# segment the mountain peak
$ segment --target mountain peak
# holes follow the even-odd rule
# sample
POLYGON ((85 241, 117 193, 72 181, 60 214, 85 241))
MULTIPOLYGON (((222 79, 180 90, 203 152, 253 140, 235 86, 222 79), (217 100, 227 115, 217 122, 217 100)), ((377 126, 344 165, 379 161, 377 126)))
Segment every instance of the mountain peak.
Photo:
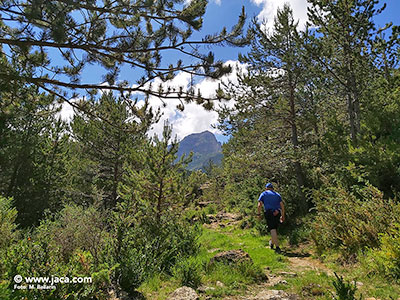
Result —
POLYGON ((179 142, 178 154, 177 152, 178 158, 184 154, 189 155, 190 151, 194 153, 192 162, 189 166, 190 169, 197 169, 201 168, 205 165, 211 160, 215 163, 220 163, 222 156, 222 147, 220 142, 218 142, 214 134, 208 130, 200 133, 194 133, 187 136, 179 142))

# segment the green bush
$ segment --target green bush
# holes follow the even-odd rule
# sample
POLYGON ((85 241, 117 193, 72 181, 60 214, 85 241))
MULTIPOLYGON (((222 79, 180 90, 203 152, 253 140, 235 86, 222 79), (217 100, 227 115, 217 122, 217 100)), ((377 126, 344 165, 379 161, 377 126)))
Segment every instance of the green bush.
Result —
POLYGON ((12 242, 16 236, 16 230, 17 226, 15 222, 17 215, 17 211, 12 205, 12 199, 0 196, 0 251, 6 249, 12 242))
MULTIPOLYGON (((336 294, 333 299, 336 300, 357 300, 355 296, 355 295, 357 291, 357 286, 355 282, 353 283, 345 281, 342 276, 340 276, 335 273, 335 280, 333 281, 333 285, 335 289, 336 293, 336 294)), ((360 295, 360 300, 363 298, 360 295)))
MULTIPOLYGON (((105 299, 110 285, 113 267, 100 260, 100 248, 104 245, 100 242, 95 247, 93 243, 100 240, 93 240, 101 229, 94 226, 98 220, 90 222, 89 216, 96 215, 94 208, 85 209, 75 206, 66 206, 53 220, 48 218, 42 222, 40 226, 30 231, 25 232, 20 238, 13 241, 2 258, 4 269, 0 278, 3 282, 0 287, 0 295, 7 294, 1 299, 62 299, 70 297, 74 299, 105 299), (23 277, 67 277, 71 279, 75 277, 91 277, 93 283, 55 284, 56 289, 32 289, 24 290, 14 289, 14 279, 15 274, 23 277), (99 252, 93 251, 94 246, 99 252), (98 255, 97 259, 94 254, 98 255)), ((24 280, 20 285, 25 285, 24 280)))
POLYGON ((16 217, 17 217, 17 213, 16 209, 12 207, 12 200, 8 198, 0 197, 0 274, 4 274, 5 270, 5 256, 9 248, 16 239, 18 234, 17 227, 15 223, 16 217))
POLYGON ((197 240, 200 233, 200 227, 192 226, 188 223, 184 221, 178 216, 168 215, 167 212, 159 218, 150 213, 146 214, 135 214, 131 212, 132 203, 126 201, 120 203, 116 211, 110 217, 111 239, 109 243, 113 246, 109 249, 110 253, 108 257, 113 260, 110 264, 117 264, 115 275, 116 283, 120 285, 121 289, 131 294, 150 276, 156 273, 164 272, 168 274, 172 274, 172 270, 179 258, 184 258, 194 254, 198 251, 199 246, 197 240))
POLYGON ((43 239, 46 236, 51 237, 52 244, 57 246, 63 259, 67 262, 71 255, 78 249, 82 249, 90 252, 96 263, 99 263, 101 259, 100 257, 105 246, 106 240, 108 233, 106 229, 106 219, 103 213, 97 208, 93 206, 86 208, 75 205, 66 205, 53 220, 49 218, 41 223, 36 230, 39 239, 43 239))
POLYGON ((385 200, 382 193, 374 187, 368 184, 362 188, 358 187, 352 192, 347 191, 343 186, 339 185, 322 189, 315 192, 314 197, 318 213, 313 224, 312 237, 319 253, 329 250, 340 250, 345 259, 355 258, 358 252, 369 247, 374 248, 379 247, 379 234, 387 231, 391 223, 395 221, 394 216, 399 217, 399 205, 389 200, 385 200))
POLYGON ((191 287, 195 289, 201 285, 201 283, 200 264, 196 261, 193 259, 181 259, 176 265, 173 270, 174 277, 178 279, 180 283, 180 285, 185 286, 191 287))
MULTIPOLYGON (((190 226, 179 217, 165 214, 160 219, 150 215, 133 214, 123 202, 107 217, 101 209, 91 206, 86 208, 74 205, 64 207, 57 215, 49 216, 37 227, 20 235, 18 240, 15 235, 15 211, 8 200, 1 198, 0 203, 3 208, 0 212, 0 233, 2 237, 0 252, 1 266, 0 281, 0 299, 106 299, 109 289, 113 288, 117 294, 122 290, 134 295, 135 291, 148 276, 161 272, 170 273, 180 257, 183 259, 197 252, 199 246, 197 240, 200 233, 199 227, 190 226), (92 277, 92 283, 68 284, 57 284, 55 290, 14 290, 14 276, 18 274, 24 277, 92 277)), ((191 272, 187 270, 185 277, 191 272)))
POLYGON ((309 241, 311 237, 312 229, 312 222, 315 216, 315 214, 311 213, 306 216, 293 222, 289 228, 288 234, 289 242, 292 245, 297 245, 303 242, 309 241))
POLYGON ((363 262, 363 265, 371 272, 378 273, 388 278, 396 280, 400 280, 400 223, 395 223, 388 231, 380 236, 380 248, 374 249, 370 249, 367 253, 366 258, 363 262))

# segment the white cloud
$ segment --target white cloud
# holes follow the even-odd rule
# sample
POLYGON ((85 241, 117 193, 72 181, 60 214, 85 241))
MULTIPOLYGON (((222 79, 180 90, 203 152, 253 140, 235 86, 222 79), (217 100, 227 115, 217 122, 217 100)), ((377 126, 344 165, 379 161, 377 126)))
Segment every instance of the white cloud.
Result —
POLYGON ((299 29, 303 29, 307 21, 307 0, 250 0, 258 6, 262 6, 262 10, 258 16, 259 21, 266 21, 266 28, 271 29, 273 26, 274 18, 276 15, 278 8, 282 8, 286 2, 289 4, 293 10, 295 20, 299 20, 299 29))
MULTIPOLYGON (((182 102, 177 99, 173 99, 163 100, 166 105, 164 108, 162 101, 159 98, 152 96, 149 100, 152 107, 156 110, 160 107, 162 114, 161 118, 158 123, 154 124, 149 132, 149 136, 156 134, 161 137, 164 125, 164 121, 168 120, 173 127, 173 137, 177 136, 179 141, 189 134, 202 132, 207 130, 212 132, 217 135, 222 133, 211 126, 218 123, 218 113, 214 111, 207 111, 202 106, 195 103, 184 104, 184 111, 180 111, 175 107, 182 102)), ((237 70, 246 71, 246 64, 241 64, 237 61, 228 61, 224 64, 230 64, 234 71, 218 80, 213 80, 206 77, 194 86, 196 93, 199 89, 203 97, 208 97, 213 98, 220 82, 228 82, 237 83, 237 70)), ((172 80, 163 84, 178 90, 181 85, 185 89, 189 86, 191 77, 190 74, 181 72, 172 80)), ((58 114, 61 119, 69 123, 72 119, 74 115, 74 109, 68 102, 62 102, 61 109, 58 114)), ((234 100, 217 102, 216 105, 227 105, 231 108, 234 104, 234 100)), ((161 80, 157 79, 152 84, 152 88, 156 91, 161 80)), ((81 98, 76 98, 69 100, 72 102, 79 102, 81 98)), ((137 105, 140 106, 145 103, 140 100, 137 105)), ((140 97, 140 93, 136 93, 140 97)))
MULTIPOLYGON (((72 121, 74 114, 74 107, 69 103, 65 101, 63 101, 61 105, 61 109, 57 114, 59 118, 63 121, 68 123, 72 121)), ((74 99, 70 99, 69 102, 74 103, 76 103, 80 101, 82 99, 78 98, 72 98, 74 99)))
MULTIPOLYGON (((157 97, 151 97, 150 102, 154 108, 161 107, 163 114, 159 122, 153 126, 149 134, 151 136, 155 134, 161 137, 164 121, 168 120, 173 127, 173 136, 176 135, 179 140, 192 133, 199 133, 207 130, 212 132, 215 134, 220 134, 219 130, 211 127, 213 124, 217 124, 218 120, 218 113, 214 111, 208 111, 198 104, 194 103, 184 104, 185 108, 183 112, 177 110, 175 106, 181 102, 176 99, 165 100, 167 106, 162 108, 162 103, 157 97)), ((199 89, 203 97, 213 97, 220 81, 227 82, 230 80, 235 83, 237 82, 237 68, 244 70, 246 65, 240 64, 236 61, 229 61, 225 63, 230 65, 234 68, 231 74, 224 76, 219 80, 204 79, 194 86, 196 92, 199 89)), ((179 73, 173 80, 169 82, 169 86, 173 87, 181 86, 188 87, 190 80, 190 75, 185 73, 179 73)), ((227 103, 233 106, 233 99, 227 103)), ((222 101, 221 104, 226 104, 226 101, 222 101)), ((217 101, 216 105, 219 105, 217 101)))

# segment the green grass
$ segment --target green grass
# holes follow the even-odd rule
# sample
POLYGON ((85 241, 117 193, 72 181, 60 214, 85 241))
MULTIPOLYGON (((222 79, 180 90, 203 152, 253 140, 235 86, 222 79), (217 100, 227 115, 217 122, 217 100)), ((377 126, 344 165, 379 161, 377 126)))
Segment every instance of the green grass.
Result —
MULTIPOLYGON (((261 236, 256 229, 242 229, 230 226, 224 228, 212 229, 203 228, 202 234, 199 240, 201 246, 198 254, 194 257, 189 258, 181 263, 183 267, 189 262, 197 266, 196 271, 201 279, 201 284, 212 288, 205 293, 215 299, 221 299, 229 295, 244 294, 249 287, 259 282, 266 282, 263 276, 266 266, 272 274, 281 271, 292 271, 287 257, 277 254, 267 247, 269 236, 261 236), (236 266, 225 265, 221 263, 210 266, 210 259, 220 251, 241 249, 249 254, 254 264, 247 264, 236 266)), ((362 294, 364 298, 373 297, 383 300, 397 299, 400 294, 400 286, 376 277, 368 277, 361 267, 355 266, 351 268, 335 263, 336 258, 335 253, 326 255, 325 260, 327 267, 342 275, 347 280, 355 280, 363 282, 363 286, 359 287, 358 295, 362 294)), ((332 283, 334 278, 321 271, 305 270, 298 272, 298 276, 293 278, 284 278, 288 283, 271 286, 271 289, 281 289, 299 295, 301 299, 326 300, 331 299, 334 288, 332 283)), ((149 299, 161 300, 167 298, 169 294, 182 285, 182 270, 177 269, 173 276, 159 274, 147 280, 139 289, 149 299)), ((282 237, 283 248, 287 246, 289 237, 282 237)))
MULTIPOLYGON (((187 259, 187 262, 184 261, 179 265, 186 266, 190 260, 192 265, 199 265, 198 271, 201 277, 201 283, 206 286, 214 288, 207 291, 206 294, 216 298, 243 293, 249 285, 259 282, 267 281, 263 269, 268 266, 270 270, 281 270, 286 268, 287 263, 283 257, 266 247, 268 243, 267 237, 262 237, 254 230, 248 230, 236 229, 232 227, 227 227, 219 230, 213 230, 204 228, 201 236, 199 242, 201 246, 198 254, 194 257, 187 259), (211 258, 219 252, 233 249, 241 249, 249 254, 254 263, 252 264, 246 263, 231 266, 220 263, 212 265, 209 264, 211 258), (219 286, 221 282, 224 286, 219 286)), ((158 274, 152 278, 150 278, 138 289, 150 299, 166 299, 169 294, 175 289, 181 286, 183 272, 177 266, 173 276, 168 276, 164 274, 158 274)))
POLYGON ((269 237, 261 236, 254 230, 244 230, 231 227, 227 227, 217 231, 208 229, 204 229, 203 233, 200 239, 200 243, 202 247, 199 255, 205 259, 209 259, 219 252, 228 250, 241 249, 249 254, 255 265, 263 268, 269 266, 270 270, 283 269, 287 264, 284 257, 276 254, 273 250, 269 249, 268 244, 269 237), (209 251, 214 249, 220 249, 210 253, 209 251))

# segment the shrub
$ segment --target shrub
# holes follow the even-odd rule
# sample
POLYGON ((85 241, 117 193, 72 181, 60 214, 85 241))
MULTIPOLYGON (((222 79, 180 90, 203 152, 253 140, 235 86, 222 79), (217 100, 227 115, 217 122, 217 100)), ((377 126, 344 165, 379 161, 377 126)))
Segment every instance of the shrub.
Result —
MULTIPOLYGON (((8 248, 2 259, 4 263, 4 272, 0 281, 4 280, 0 288, 0 295, 8 293, 7 299, 58 299, 70 297, 76 299, 106 299, 107 290, 110 285, 113 267, 105 263, 101 263, 93 255, 94 251, 87 242, 90 234, 96 235, 98 229, 90 227, 94 222, 89 223, 87 216, 93 213, 92 209, 87 210, 75 206, 65 208, 58 214, 54 220, 48 219, 44 220, 39 227, 24 233, 19 240, 15 240, 8 248), (67 277, 71 279, 75 277, 91 277, 93 283, 55 284, 56 289, 45 290, 37 289, 19 290, 13 288, 15 283, 13 279, 16 274, 25 277, 67 277), (59 238, 64 236, 66 241, 59 238), (92 228, 92 232, 87 228, 92 228)), ((101 244, 95 247, 102 247, 101 244)), ((24 280, 21 284, 25 284, 24 280)))
POLYGON ((86 208, 76 205, 66 205, 53 220, 48 219, 41 223, 41 224, 36 231, 40 240, 46 236, 51 237, 52 243, 58 247, 63 260, 68 261, 71 255, 78 249, 82 249, 90 252, 96 263, 99 263, 102 250, 105 246, 105 241, 108 234, 106 230, 106 221, 104 216, 100 210, 93 206, 86 208))
POLYGON ((363 265, 366 266, 369 271, 378 273, 388 278, 399 280, 400 278, 400 223, 395 223, 388 231, 380 236, 380 248, 376 249, 369 249, 369 250, 366 256, 367 258, 363 261, 363 265))
MULTIPOLYGON (((71 255, 69 260, 66 263, 61 256, 58 248, 52 246, 49 239, 36 240, 34 236, 28 235, 10 247, 6 259, 6 271, 3 278, 7 285, 1 286, 7 288, 9 292, 8 299, 63 299, 69 297, 76 299, 105 299, 107 294, 107 289, 109 286, 110 278, 109 265, 96 266, 93 262, 93 258, 90 253, 77 250, 71 255), (50 277, 52 276, 73 278, 74 277, 92 277, 92 283, 55 284, 56 289, 47 290, 35 289, 21 290, 13 288, 15 283, 13 279, 15 275, 20 275, 23 277, 50 277)), ((24 280, 21 284, 25 284, 24 280)))
POLYGON ((4 258, 10 246, 15 240, 17 237, 17 226, 15 222, 17 215, 16 209, 12 207, 12 200, 8 198, 0 197, 0 274, 3 274, 5 271, 5 265, 4 267, 5 258, 4 258))
POLYGON ((197 239, 200 233, 197 226, 194 227, 185 222, 178 216, 169 215, 167 211, 159 218, 150 213, 146 214, 133 214, 130 208, 132 203, 126 201, 120 203, 117 210, 112 215, 110 220, 111 234, 111 245, 109 257, 114 258, 111 264, 117 264, 118 266, 115 271, 115 279, 124 291, 133 294, 134 290, 151 275, 162 272, 171 274, 173 269, 179 258, 184 258, 194 254, 198 251, 198 247, 197 239))
MULTIPOLYGON (((336 292, 336 296, 334 296, 333 300, 357 300, 355 296, 355 294, 357 290, 357 286, 355 282, 353 283, 345 281, 342 276, 340 276, 335 273, 336 278, 333 282, 334 287, 336 292)), ((360 300, 363 298, 360 295, 360 300)))
POLYGON ((17 211, 12 205, 12 199, 0 196, 0 251, 7 248, 15 238, 15 234, 17 226, 15 222, 17 215, 17 211))
POLYGON ((395 211, 399 211, 399 206, 392 201, 383 199, 383 195, 379 190, 368 184, 353 193, 348 191, 340 185, 319 190, 314 195, 318 213, 313 224, 312 238, 317 247, 318 252, 322 252, 329 249, 336 249, 340 250, 345 259, 355 258, 358 252, 369 247, 376 248, 379 244, 379 234, 385 232, 390 225, 394 220, 387 216, 396 216, 395 211))
POLYGON ((176 277, 179 281, 182 286, 186 286, 191 287, 195 289, 201 285, 201 281, 200 266, 198 262, 193 259, 181 259, 176 265, 173 270, 174 277, 176 277))

